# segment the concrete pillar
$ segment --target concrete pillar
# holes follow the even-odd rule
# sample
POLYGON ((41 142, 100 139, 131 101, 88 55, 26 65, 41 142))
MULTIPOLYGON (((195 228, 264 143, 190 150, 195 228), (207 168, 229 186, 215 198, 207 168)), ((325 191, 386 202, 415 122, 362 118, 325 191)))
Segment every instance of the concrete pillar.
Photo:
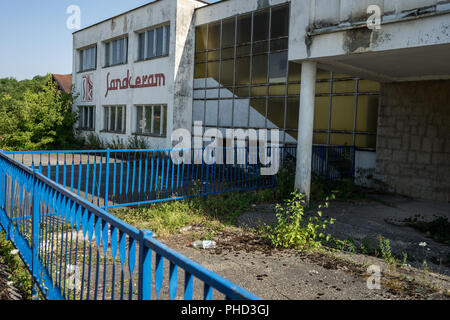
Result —
POLYGON ((315 90, 316 86, 317 64, 314 62, 303 62, 302 65, 301 84, 300 101, 299 124, 297 150, 297 158, 295 184, 295 189, 306 195, 308 203, 310 199, 311 181, 312 146, 313 140, 314 118, 315 90))

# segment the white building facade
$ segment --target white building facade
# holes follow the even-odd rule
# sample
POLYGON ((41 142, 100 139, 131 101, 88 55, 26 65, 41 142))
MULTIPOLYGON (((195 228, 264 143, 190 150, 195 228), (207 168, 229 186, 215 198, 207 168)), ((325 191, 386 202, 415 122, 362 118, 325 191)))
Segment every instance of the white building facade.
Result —
POLYGON ((166 0, 155 2, 74 33, 73 80, 76 97, 74 106, 81 116, 77 127, 85 133, 94 132, 107 142, 119 139, 126 141, 135 135, 144 138, 152 148, 169 148, 170 134, 174 128, 185 127, 190 128, 192 114, 189 105, 192 94, 192 81, 193 65, 185 62, 189 57, 193 57, 194 52, 189 52, 188 42, 193 41, 192 36, 194 10, 205 3, 188 0, 166 0), (173 106, 184 104, 184 108, 177 108, 173 106))
MULTIPOLYGON (((194 121, 201 121, 205 129, 280 129, 281 144, 297 144, 299 151, 297 170, 298 188, 308 194, 312 144, 323 145, 353 146, 357 149, 356 160, 358 179, 363 184, 374 185, 375 175, 394 191, 407 194, 410 189, 406 172, 423 171, 429 175, 414 183, 428 186, 414 189, 418 195, 431 188, 428 198, 446 199, 450 196, 449 175, 446 160, 450 160, 447 147, 450 143, 447 125, 432 121, 436 118, 446 118, 449 107, 445 95, 435 101, 435 111, 425 129, 414 132, 411 116, 402 105, 394 125, 385 115, 406 100, 394 101, 394 86, 403 83, 424 87, 434 84, 443 92, 447 92, 450 69, 449 57, 450 29, 450 0, 391 1, 321 0, 227 0, 212 4, 193 0, 158 0, 74 33, 73 82, 77 97, 73 106, 80 114, 78 128, 85 134, 94 132, 107 142, 139 137, 154 149, 172 147, 171 133, 180 127, 192 131, 194 121), (412 135, 420 138, 420 148, 414 149, 412 135), (380 24, 371 27, 367 24, 369 20, 380 24), (422 160, 423 153, 429 154, 429 160, 422 160), (444 167, 446 171, 434 170, 436 166, 444 167), (370 5, 376 5, 375 11, 368 11, 370 5), (428 131, 438 133, 427 137, 428 131)), ((417 106, 414 112, 427 114, 427 106, 417 106)))

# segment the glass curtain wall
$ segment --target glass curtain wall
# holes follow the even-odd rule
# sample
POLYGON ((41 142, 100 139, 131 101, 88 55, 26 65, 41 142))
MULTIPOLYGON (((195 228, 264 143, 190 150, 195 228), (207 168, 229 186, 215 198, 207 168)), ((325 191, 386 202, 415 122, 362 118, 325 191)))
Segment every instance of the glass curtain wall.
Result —
MULTIPOLYGON (((281 5, 268 8, 200 26, 196 30, 196 45, 194 87, 193 121, 202 121, 206 128, 220 128, 224 133, 227 128, 259 129, 264 128, 279 128, 282 142, 295 145, 298 133, 298 125, 301 65, 288 61, 289 5, 281 5)), ((354 78, 344 75, 318 70, 314 140, 314 144, 339 145, 349 145, 373 150, 376 146, 376 137, 379 83, 354 78)))

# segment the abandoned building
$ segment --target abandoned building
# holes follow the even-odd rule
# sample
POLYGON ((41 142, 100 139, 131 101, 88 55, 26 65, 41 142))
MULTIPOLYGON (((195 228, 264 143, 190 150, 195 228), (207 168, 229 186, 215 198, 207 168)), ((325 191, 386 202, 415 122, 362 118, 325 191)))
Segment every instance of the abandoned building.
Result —
POLYGON ((80 114, 78 128, 85 133, 95 132, 106 140, 138 136, 146 139, 152 148, 172 148, 171 131, 180 128, 191 130, 195 121, 202 121, 205 129, 252 128, 278 128, 282 145, 298 145, 296 186, 305 193, 310 193, 312 145, 351 146, 355 148, 355 175, 358 183, 414 197, 445 201, 450 201, 450 1, 436 0, 245 0, 227 0, 211 4, 194 0, 159 0, 75 32, 73 46, 73 83, 77 96, 74 107, 80 114), (368 20, 375 14, 380 14, 371 21, 379 24, 368 24, 368 20), (374 12, 367 10, 375 4, 374 12))

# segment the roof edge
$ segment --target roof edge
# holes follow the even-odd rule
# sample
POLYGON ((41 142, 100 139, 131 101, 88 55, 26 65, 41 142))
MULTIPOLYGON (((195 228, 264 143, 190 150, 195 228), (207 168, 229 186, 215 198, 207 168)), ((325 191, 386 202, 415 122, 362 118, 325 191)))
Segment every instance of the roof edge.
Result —
MULTIPOLYGON (((103 20, 96 23, 73 32, 72 35, 74 35, 78 33, 86 30, 106 22, 110 20, 115 19, 122 16, 150 5, 152 5, 159 2, 164 0, 154 0, 138 7, 129 10, 122 13, 109 18, 103 20)), ((212 5, 208 2, 203 0, 192 0, 195 1, 200 2, 208 5, 212 5)))

